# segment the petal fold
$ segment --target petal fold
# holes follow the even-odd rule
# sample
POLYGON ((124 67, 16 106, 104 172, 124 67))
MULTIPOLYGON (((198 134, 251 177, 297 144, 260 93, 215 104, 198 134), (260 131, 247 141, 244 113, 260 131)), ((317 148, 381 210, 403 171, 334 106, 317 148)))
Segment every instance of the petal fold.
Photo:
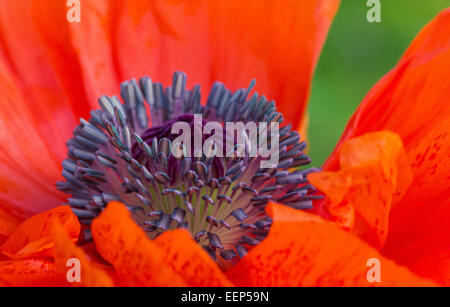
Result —
POLYGON ((411 180, 411 175, 408 166, 404 165, 405 155, 402 142, 399 136, 389 131, 380 131, 367 134, 347 141, 343 144, 339 154, 340 171, 334 172, 311 173, 308 177, 311 183, 327 195, 328 199, 327 208, 335 220, 343 227, 354 231, 377 248, 382 247, 388 235, 389 217, 392 202, 395 197, 401 197, 409 187, 411 180))
POLYGON ((123 286, 185 286, 186 284, 181 276, 176 273, 171 267, 166 264, 166 256, 160 247, 155 243, 148 239, 143 230, 135 223, 126 207, 122 203, 111 202, 98 218, 95 219, 92 224, 92 234, 98 251, 102 256, 106 260, 113 265, 123 286))
POLYGON ((215 287, 232 286, 231 282, 225 276, 222 271, 212 258, 200 247, 198 243, 194 241, 189 233, 185 230, 174 230, 165 232, 153 241, 163 252, 165 256, 167 264, 178 274, 182 277, 189 286, 198 287, 215 287))
POLYGON ((101 264, 97 264, 88 257, 83 250, 75 245, 71 237, 69 237, 63 226, 58 221, 53 221, 52 229, 53 231, 53 237, 55 244, 55 264, 57 273, 58 273, 65 277, 66 275, 71 273, 68 264, 73 265, 74 270, 79 264, 80 274, 80 282, 75 281, 70 284, 74 286, 97 287, 110 287, 114 285, 114 282, 105 269, 103 269, 101 264), (68 260, 75 260, 78 262, 71 264, 68 260))
POLYGON ((16 259, 20 259, 33 256, 42 253, 49 255, 53 255, 54 242, 53 238, 52 225, 53 221, 57 221, 61 224, 63 229, 72 241, 77 241, 80 231, 80 224, 77 218, 73 213, 69 206, 61 206, 36 215, 23 222, 0 248, 1 252, 11 258, 16 259))
POLYGON ((310 214, 281 205, 271 204, 267 207, 268 214, 272 216, 274 222, 267 238, 252 250, 236 265, 227 274, 230 280, 238 286, 436 286, 433 282, 417 277, 407 269, 396 264, 392 261, 385 258, 364 242, 324 220, 318 222, 317 217, 311 218, 310 214), (378 259, 380 264, 380 282, 369 283, 368 276, 373 276, 371 271, 372 267, 368 265, 369 261, 374 258, 378 259))
POLYGON ((366 96, 348 124, 344 133, 334 153, 325 164, 325 171, 337 170, 339 166, 339 153, 345 141, 370 131, 388 129, 401 136, 406 153, 405 162, 411 166, 413 177, 412 184, 403 197, 395 200, 390 217, 390 232, 383 252, 400 263, 410 266, 412 270, 429 277, 442 279, 442 272, 449 270, 449 262, 442 257, 450 245, 450 199, 450 125, 450 80, 447 75, 450 70, 450 8, 444 10, 421 31, 411 44, 395 68, 379 81, 366 96), (416 270, 414 263, 420 263, 424 258, 434 259, 433 266, 429 266, 426 272, 422 266, 416 270))
POLYGON ((0 244, 4 242, 1 241, 1 237, 9 237, 20 225, 23 221, 15 216, 13 216, 4 211, 0 209, 0 244))

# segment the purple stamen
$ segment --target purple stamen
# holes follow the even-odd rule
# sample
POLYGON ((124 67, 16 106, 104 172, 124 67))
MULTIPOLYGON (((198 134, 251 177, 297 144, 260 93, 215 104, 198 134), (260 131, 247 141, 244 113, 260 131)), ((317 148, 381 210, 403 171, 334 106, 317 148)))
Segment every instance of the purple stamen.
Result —
MULTIPOLYGON (((62 164, 65 181, 56 183, 59 189, 71 195, 67 202, 82 223, 89 225, 111 201, 120 201, 129 208, 132 216, 150 238, 155 238, 165 231, 183 228, 190 232, 195 240, 222 266, 245 256, 248 250, 266 237, 272 222, 264 210, 269 201, 273 200, 298 209, 311 208, 316 197, 314 187, 307 182, 306 175, 318 169, 296 170, 292 168, 308 164, 311 160, 302 152, 307 146, 289 125, 281 128, 279 132, 279 162, 276 168, 260 168, 260 157, 254 157, 244 150, 244 156, 223 157, 215 153, 216 147, 196 157, 193 147, 188 154, 185 147, 177 147, 172 143, 178 135, 171 133, 173 125, 178 122, 185 122, 194 132, 195 126, 194 114, 202 114, 201 128, 211 121, 220 122, 224 130, 226 122, 282 123, 282 115, 276 111, 275 104, 256 94, 249 96, 255 82, 248 88, 232 92, 219 82, 214 83, 205 105, 201 105, 199 85, 190 90, 185 88, 187 76, 179 72, 174 74, 172 87, 165 88, 159 83, 154 83, 147 77, 122 83, 121 88, 122 103, 117 97, 99 97, 100 110, 92 111, 89 121, 81 119, 79 126, 75 128, 73 138, 68 141, 68 157, 62 164), (176 150, 184 154, 179 156, 172 153, 176 150), (149 128, 149 114, 152 124, 149 128)), ((243 147, 234 136, 233 154, 243 147)), ((202 134, 202 146, 212 134, 202 134)), ((266 131, 267 137, 272 138, 271 131, 266 131)), ((192 145, 195 140, 192 134, 192 145)))

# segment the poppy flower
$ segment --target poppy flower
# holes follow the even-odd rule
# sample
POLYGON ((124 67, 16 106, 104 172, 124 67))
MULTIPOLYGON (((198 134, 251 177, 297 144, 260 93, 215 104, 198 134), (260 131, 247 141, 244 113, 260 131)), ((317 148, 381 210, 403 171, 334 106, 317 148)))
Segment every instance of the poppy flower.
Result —
POLYGON ((312 73, 339 1, 328 0, 279 2, 258 0, 246 2, 245 11, 240 1, 94 1, 83 3, 82 23, 70 25, 65 18, 65 3, 51 0, 45 7, 31 0, 0 3, 1 48, 0 87, 5 107, 1 107, 0 220, 0 285, 173 286, 294 286, 448 285, 450 262, 448 210, 449 162, 449 82, 445 75, 450 61, 450 10, 444 10, 419 33, 395 68, 374 86, 351 119, 337 147, 321 170, 295 168, 311 161, 304 153, 306 144, 300 137, 312 73), (232 159, 220 158, 178 159, 170 155, 173 140, 168 132, 176 121, 195 126, 194 113, 201 113, 206 120, 287 122, 280 130, 280 162, 276 170, 258 168, 255 159, 232 159), (373 258, 381 265, 381 282, 370 283, 367 264, 373 258), (254 77, 263 96, 251 94, 252 88, 238 89, 254 77), (76 259, 81 270, 81 280, 70 274, 67 264, 76 259), (191 83, 212 89, 206 99, 201 99, 199 87, 191 83))

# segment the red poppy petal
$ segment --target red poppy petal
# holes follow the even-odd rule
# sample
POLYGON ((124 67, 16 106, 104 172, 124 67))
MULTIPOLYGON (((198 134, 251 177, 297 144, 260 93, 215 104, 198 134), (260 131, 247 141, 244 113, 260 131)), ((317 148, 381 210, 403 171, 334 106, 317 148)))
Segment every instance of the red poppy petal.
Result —
POLYGON ((4 261, 0 262, 0 286, 28 287, 35 286, 68 286, 66 279, 61 277, 61 275, 56 272, 55 265, 51 262, 47 260, 35 259, 29 259, 23 260, 4 261))
POLYGON ((395 196, 403 195, 404 191, 408 188, 411 181, 410 171, 403 164, 405 155, 401 139, 398 135, 387 131, 368 133, 368 134, 346 141, 340 151, 340 170, 336 172, 313 173, 308 176, 309 181, 326 194, 330 202, 328 206, 329 211, 338 221, 340 225, 348 229, 352 229, 368 242, 378 248, 384 245, 388 233, 389 217, 392 201, 395 196))
POLYGON ((154 240, 157 245, 164 253, 166 261, 171 268, 184 279, 189 286, 199 287, 200 286, 206 287, 207 286, 217 287, 222 286, 232 286, 231 282, 227 279, 221 270, 211 257, 195 242, 187 231, 183 230, 176 230, 174 231, 167 231, 154 240))
POLYGON ((96 263, 88 258, 84 251, 80 248, 75 246, 71 237, 69 237, 63 226, 58 222, 54 222, 52 225, 53 238, 55 243, 55 259, 56 271, 64 277, 72 272, 68 271, 72 268, 75 269, 79 264, 80 274, 80 281, 76 281, 70 282, 72 286, 103 287, 108 287, 114 285, 113 281, 105 269, 102 268, 102 265, 96 263), (71 260, 79 261, 73 263, 69 262, 71 260))
POLYGON ((123 285, 132 286, 182 286, 186 285, 182 277, 175 273, 173 269, 166 264, 166 256, 163 252, 155 243, 148 239, 145 233, 132 219, 128 211, 124 205, 116 202, 111 202, 98 218, 95 219, 92 224, 92 234, 98 251, 102 256, 106 260, 114 266, 123 285))
POLYGON ((274 221, 268 236, 264 241, 254 248, 236 265, 226 275, 238 286, 434 286, 433 282, 417 277, 405 268, 397 265, 392 261, 383 257, 375 250, 362 241, 332 224, 324 221, 318 221, 307 213, 281 205, 269 204, 268 211, 274 221), (369 283, 367 277, 372 267, 368 267, 368 259, 377 258, 380 262, 381 283, 369 283))
POLYGON ((0 92, 10 107, 0 110, 0 130, 15 132, 0 134, 1 183, 10 187, 0 192, 0 204, 24 218, 58 205, 63 198, 48 183, 56 182, 60 177, 60 162, 66 155, 65 143, 80 116, 87 116, 90 107, 97 107, 96 99, 99 95, 118 93, 119 81, 148 74, 159 80, 168 81, 174 70, 186 70, 191 76, 191 80, 208 88, 214 79, 220 79, 234 88, 245 86, 254 76, 258 79, 260 90, 280 103, 281 112, 289 109, 288 119, 297 125, 305 106, 313 69, 330 24, 338 5, 338 0, 292 1, 291 5, 277 6, 267 0, 263 2, 254 0, 244 6, 238 1, 191 1, 182 3, 168 2, 126 1, 113 2, 105 0, 82 3, 81 12, 82 22, 70 24, 66 19, 67 5, 65 1, 47 0, 45 6, 38 0, 0 2, 0 77, 2 81, 0 92), (292 112, 291 104, 295 104, 296 112, 292 112), (15 184, 7 182, 15 177, 15 184))
POLYGON ((79 116, 88 114, 89 108, 86 102, 80 68, 77 60, 75 51, 70 42, 69 24, 66 18, 66 1, 48 0, 44 6, 39 0, 26 0, 17 2, 5 1, 0 2, 0 27, 1 55, 13 75, 15 84, 19 86, 27 103, 17 105, 17 111, 23 108, 27 111, 22 115, 19 111, 15 117, 23 116, 28 122, 26 126, 32 126, 39 135, 41 140, 47 147, 53 157, 61 160, 66 154, 65 143, 77 121, 79 116))
POLYGON ((68 236, 75 242, 78 238, 80 230, 80 225, 76 216, 74 215, 69 206, 60 206, 32 217, 21 224, 17 229, 0 248, 0 251, 11 258, 18 259, 29 257, 44 252, 49 253, 54 246, 52 227, 51 220, 57 220, 62 224, 68 236))
POLYGON ((431 197, 427 202, 421 203, 419 198, 417 201, 411 200, 407 204, 404 199, 391 213, 391 222, 390 227, 391 231, 383 251, 384 254, 402 264, 407 266, 413 271, 422 276, 432 278, 440 282, 445 285, 450 285, 450 227, 448 217, 450 213, 450 199, 445 194, 441 194, 445 199, 431 197), (408 204, 410 209, 405 208, 408 204), (422 205, 419 209, 417 205, 422 205))
MULTIPOLYGON (((402 137, 407 157, 406 161, 411 165, 413 176, 413 183, 403 199, 394 203, 390 219, 390 231, 384 252, 400 263, 406 264, 435 253, 434 259, 441 259, 441 255, 450 244, 450 225, 449 221, 450 209, 448 198, 450 191, 450 136, 449 132, 450 112, 450 81, 447 74, 450 69, 450 9, 446 9, 420 32, 395 68, 380 81, 369 93, 351 119, 341 140, 340 145, 346 140, 373 130, 389 129, 402 137)), ((337 170, 340 144, 325 166, 326 170, 337 170)), ((441 276, 442 266, 436 263, 424 276, 441 276)))
MULTIPOLYGON (((82 22, 71 24, 69 28, 71 41, 76 50, 79 63, 82 71, 83 81, 86 90, 87 98, 91 107, 96 109, 98 106, 97 100, 99 96, 118 94, 120 87, 120 82, 125 80, 120 77, 121 69, 117 66, 116 45, 124 42, 118 42, 115 37, 117 20, 117 14, 114 8, 122 1, 97 0, 95 1, 86 1, 82 3, 82 22)), ((135 66, 139 64, 136 59, 128 58, 127 65, 131 66, 135 66)), ((148 61, 152 61, 152 58, 147 58, 148 61)), ((134 79, 142 76, 133 76, 134 79)))
MULTIPOLYGON (((397 242, 398 247, 391 244, 390 240, 383 252, 387 256, 406 266, 412 271, 421 276, 431 278, 446 286, 450 286, 450 250, 447 238, 450 236, 450 229, 445 225, 439 224, 433 229, 428 229, 422 234, 416 234, 417 228, 410 223, 414 240, 408 238, 406 243, 397 242)), ((431 226, 433 222, 429 220, 435 213, 425 213, 420 221, 421 223, 428 222, 431 226)), ((450 204, 448 200, 445 204, 447 208, 450 204)), ((436 221, 436 223, 441 223, 441 221, 436 221)))
POLYGON ((66 1, 50 0, 44 5, 38 0, 24 0, 22 1, 0 1, 0 93, 3 106, 0 111, 0 157, 0 204, 4 211, 26 218, 60 204, 63 199, 62 195, 56 191, 53 184, 60 178, 60 162, 66 155, 67 150, 65 144, 80 116, 85 116, 89 110, 84 92, 81 73, 75 51, 71 44, 66 17, 66 1))
MULTIPOLYGON (((114 23, 117 24, 113 44, 121 80, 147 75, 166 84, 170 81, 174 71, 179 70, 185 71, 189 77, 189 84, 199 84, 207 91, 215 80, 219 80, 234 90, 247 85, 254 77, 257 81, 257 90, 270 99, 274 99, 288 121, 298 128, 306 107, 312 75, 329 27, 339 4, 339 0, 318 0, 302 1, 292 0, 281 2, 266 0, 252 0, 243 2, 238 0, 195 1, 150 1, 127 0, 116 2, 114 23)), ((104 54, 109 55, 107 50, 104 54)))
POLYGON ((0 109, 0 156, 0 209, 9 215, 21 219, 28 218, 34 214, 48 209, 62 202, 62 194, 58 193, 53 184, 59 177, 59 166, 49 151, 48 147, 39 134, 33 127, 29 119, 32 113, 29 102, 24 98, 11 73, 6 67, 0 56, 0 93, 4 103, 9 106, 0 109))
POLYGON ((9 237, 20 225, 23 221, 14 216, 12 216, 6 212, 2 211, 0 207, 0 244, 4 242, 4 240, 2 241, 1 237, 9 237))

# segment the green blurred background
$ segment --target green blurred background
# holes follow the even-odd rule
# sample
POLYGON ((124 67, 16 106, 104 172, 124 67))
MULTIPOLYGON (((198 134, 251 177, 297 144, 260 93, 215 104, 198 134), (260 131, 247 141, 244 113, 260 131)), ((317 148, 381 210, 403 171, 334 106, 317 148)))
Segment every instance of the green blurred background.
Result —
POLYGON ((367 0, 341 0, 341 5, 332 26, 315 74, 308 112, 310 117, 308 132, 310 144, 310 150, 309 154, 313 160, 313 165, 318 166, 324 162, 332 151, 341 134, 348 120, 371 87, 385 74, 394 67, 401 56, 418 32, 443 9, 450 6, 450 0, 381 0, 381 23, 369 23, 365 17, 369 9, 366 5, 367 0))

